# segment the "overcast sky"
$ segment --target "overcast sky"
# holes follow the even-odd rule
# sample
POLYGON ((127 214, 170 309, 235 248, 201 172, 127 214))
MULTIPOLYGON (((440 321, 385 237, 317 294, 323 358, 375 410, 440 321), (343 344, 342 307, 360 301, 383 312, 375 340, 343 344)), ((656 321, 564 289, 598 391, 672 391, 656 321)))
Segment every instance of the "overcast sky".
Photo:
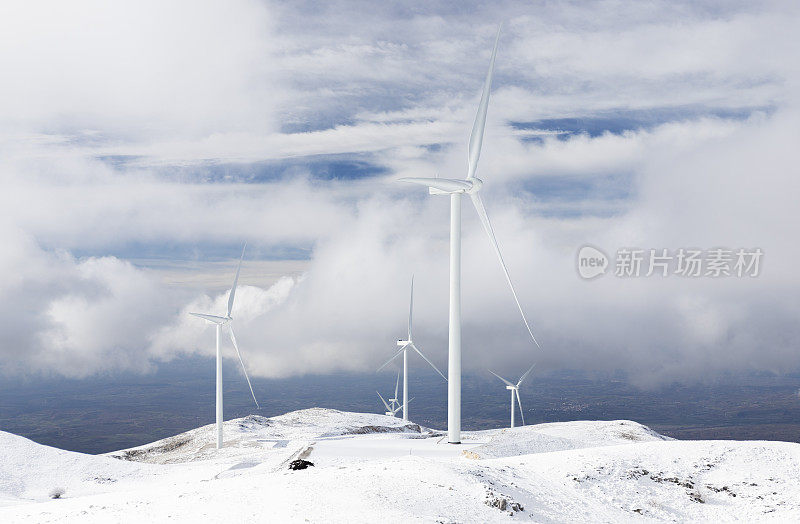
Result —
POLYGON ((448 200, 393 181, 402 176, 466 176, 466 146, 497 25, 503 23, 479 176, 485 181, 483 197, 517 290, 543 351, 532 346, 478 219, 465 201, 463 224, 463 365, 468 372, 492 367, 511 374, 537 360, 544 369, 624 370, 640 385, 703 379, 728 371, 800 371, 798 199, 800 8, 792 2, 601 1, 597 2, 421 2, 397 8, 369 2, 4 2, 0 7, 0 229, 0 373, 54 373, 78 378, 108 371, 149 371, 162 362, 192 354, 213 355, 213 331, 187 312, 223 313, 242 241, 249 244, 234 313, 239 341, 253 376, 276 377, 339 371, 371 371, 391 355, 395 339, 404 335, 411 275, 415 275, 415 340, 440 368, 447 368, 448 200), (758 278, 603 277, 585 282, 576 272, 576 253, 583 244, 598 246, 613 258, 618 248, 761 248, 764 254, 758 278))

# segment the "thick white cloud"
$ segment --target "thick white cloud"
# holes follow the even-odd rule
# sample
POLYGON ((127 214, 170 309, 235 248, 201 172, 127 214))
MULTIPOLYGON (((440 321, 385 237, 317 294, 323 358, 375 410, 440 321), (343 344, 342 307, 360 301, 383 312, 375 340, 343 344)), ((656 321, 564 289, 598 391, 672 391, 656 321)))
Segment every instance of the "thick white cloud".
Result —
MULTIPOLYGON (((0 263, 0 368, 6 372, 47 371, 76 376, 117 369, 142 370, 187 353, 212 354, 214 336, 188 311, 224 312, 226 293, 198 296, 192 287, 166 286, 155 274, 113 257, 75 257, 69 253, 115 253, 136 245, 234 245, 246 238, 255 254, 282 246, 311 247, 306 274, 260 288, 243 279, 235 312, 239 342, 255 375, 272 376, 372 369, 390 356, 394 339, 404 335, 409 276, 416 274, 416 337, 437 365, 446 365, 448 201, 390 181, 397 176, 428 175, 461 176, 465 168, 465 143, 495 24, 481 8, 458 14, 445 5, 398 11, 340 3, 317 12, 306 7, 250 2, 218 4, 144 3, 122 6, 103 3, 4 5, 0 23, 0 68, 15 72, 0 87, 0 205, 4 238, 0 263), (258 184, 206 173, 227 163, 271 161, 315 155, 356 153, 389 170, 385 177, 319 181, 301 169, 258 184), (101 159, 126 154, 123 165, 101 159)), ((728 5, 727 10, 678 3, 600 2, 547 4, 533 12, 526 4, 493 6, 506 23, 480 173, 487 183, 484 198, 524 306, 546 351, 533 349, 473 210, 464 209, 464 365, 473 370, 539 359, 547 366, 629 370, 639 383, 699 378, 718 371, 757 369, 783 371, 800 367, 793 343, 797 336, 796 208, 798 171, 793 153, 798 140, 796 8, 779 3, 728 5), (587 241, 613 252, 617 247, 761 247, 765 252, 763 272, 758 279, 578 279, 575 270, 575 250, 587 241), (509 122, 563 117, 610 116, 629 108, 656 115, 650 127, 624 133, 524 141, 509 122), (720 108, 749 117, 726 119, 712 116, 720 108), (657 118, 672 111, 673 120, 659 125, 657 118), (577 194, 559 188, 588 187, 577 194)))
POLYGON ((260 94, 271 89, 276 77, 269 73, 274 42, 270 37, 273 22, 266 5, 254 1, 240 0, 225 3, 185 1, 108 2, 85 0, 67 3, 54 0, 35 0, 31 2, 5 2, 0 9, 0 68, 5 72, 0 91, 1 130, 12 133, 31 127, 48 132, 86 133, 77 137, 88 142, 165 139, 176 134, 198 136, 221 131, 265 131, 274 127, 274 109, 278 97, 265 98, 260 94))
POLYGON ((31 237, 7 224, 3 224, 4 238, 1 270, 4 276, 0 288, 2 327, 2 346, 0 350, 0 370, 9 373, 44 371, 79 377, 98 372, 121 369, 143 371, 153 367, 147 350, 150 330, 164 322, 164 318, 188 298, 184 292, 166 293, 156 282, 128 263, 112 257, 77 260, 66 253, 42 250, 31 237))

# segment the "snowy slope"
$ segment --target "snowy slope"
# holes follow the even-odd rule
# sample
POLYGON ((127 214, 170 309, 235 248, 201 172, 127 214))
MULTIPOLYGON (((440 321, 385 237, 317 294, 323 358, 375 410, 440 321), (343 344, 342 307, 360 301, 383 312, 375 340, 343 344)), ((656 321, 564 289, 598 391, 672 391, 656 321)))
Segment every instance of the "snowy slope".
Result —
POLYGON ((469 450, 479 458, 494 458, 593 447, 627 444, 634 442, 661 441, 670 439, 653 431, 645 426, 631 421, 577 421, 573 422, 550 423, 486 432, 477 432, 483 436, 490 436, 489 442, 469 450))
POLYGON ((48 500, 50 491, 55 488, 69 486, 71 495, 76 496, 107 491, 117 482, 135 480, 144 476, 157 476, 160 472, 154 468, 136 464, 120 464, 118 460, 66 451, 41 445, 19 436, 0 431, 0 505, 30 501, 41 501, 48 500))
POLYGON ((502 430, 467 432, 462 446, 448 445, 441 434, 385 416, 316 409, 290 413, 269 419, 253 416, 226 422, 226 447, 219 453, 212 449, 213 426, 207 426, 148 445, 100 457, 55 450, 2 432, 0 503, 0 522, 246 522, 250 521, 291 522, 533 522, 800 521, 800 445, 780 442, 672 441, 632 421, 556 423, 502 430), (297 457, 305 457, 316 465, 301 471, 289 471, 287 463, 297 457), (47 500, 47 492, 56 480, 67 490, 62 500, 47 500), (116 479, 108 483, 97 482, 94 477, 116 479))

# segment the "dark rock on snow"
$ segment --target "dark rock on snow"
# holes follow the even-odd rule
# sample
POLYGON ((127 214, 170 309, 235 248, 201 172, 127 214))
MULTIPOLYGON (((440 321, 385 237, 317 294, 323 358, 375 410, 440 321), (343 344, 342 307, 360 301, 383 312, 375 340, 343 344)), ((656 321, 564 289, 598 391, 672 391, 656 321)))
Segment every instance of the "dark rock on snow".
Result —
POLYGON ((311 462, 306 460, 301 459, 297 459, 289 462, 289 469, 294 471, 298 470, 302 470, 315 465, 311 462))

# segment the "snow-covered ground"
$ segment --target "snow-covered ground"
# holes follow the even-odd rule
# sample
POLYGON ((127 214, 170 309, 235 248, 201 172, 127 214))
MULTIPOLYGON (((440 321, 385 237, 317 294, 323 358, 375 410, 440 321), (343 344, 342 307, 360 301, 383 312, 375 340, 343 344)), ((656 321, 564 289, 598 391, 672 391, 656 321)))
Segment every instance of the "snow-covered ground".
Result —
POLYGON ((271 418, 252 416, 225 422, 226 447, 218 452, 213 448, 214 427, 210 425, 147 445, 96 457, 42 446, 15 435, 0 431, 0 522, 306 522, 484 522, 507 521, 544 522, 753 521, 800 522, 800 444, 779 442, 674 441, 632 421, 580 421, 465 433, 462 445, 448 445, 443 433, 387 416, 311 408, 271 418), (301 471, 290 471, 287 464, 297 458, 309 459, 315 466, 301 471), (49 498, 54 488, 65 490, 60 500, 49 498))

